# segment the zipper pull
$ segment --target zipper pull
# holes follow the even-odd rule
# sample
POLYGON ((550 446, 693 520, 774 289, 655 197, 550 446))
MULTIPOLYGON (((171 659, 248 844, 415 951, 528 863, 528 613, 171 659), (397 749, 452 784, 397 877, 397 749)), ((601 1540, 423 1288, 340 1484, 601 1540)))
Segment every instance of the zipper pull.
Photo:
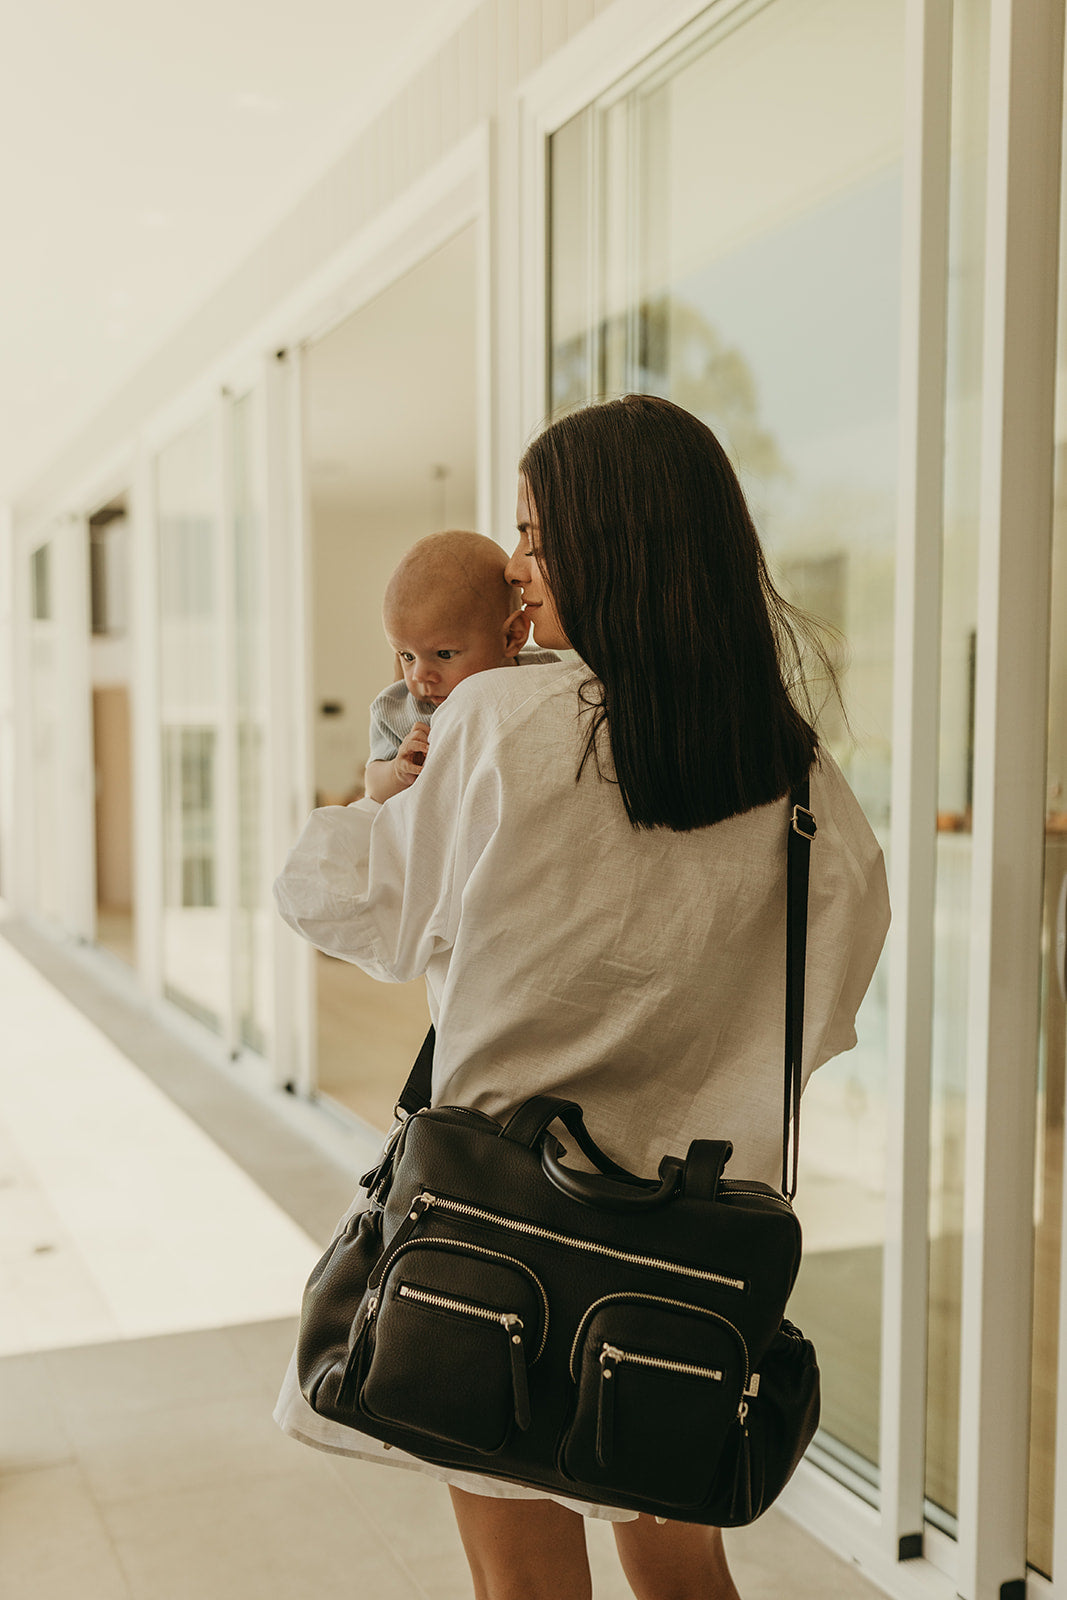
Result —
POLYGON ((523 1323, 516 1314, 503 1314, 501 1319, 508 1341, 513 1389, 515 1422, 520 1431, 527 1431, 531 1424, 526 1357, 523 1336, 523 1323))
POLYGON ((756 1371, 751 1376, 743 1392, 737 1415, 737 1420, 744 1429, 749 1409, 748 1401, 758 1397, 760 1385, 760 1374, 756 1371))
POLYGON ((435 1201, 436 1196, 424 1191, 414 1198, 406 1216, 397 1231, 389 1242, 387 1254, 390 1259, 415 1229, 425 1213, 435 1201))
POLYGON ((380 1284, 383 1273, 397 1251, 414 1231, 425 1212, 435 1203, 436 1198, 432 1193, 424 1192, 416 1196, 411 1203, 408 1213, 376 1263, 369 1280, 369 1287, 377 1288, 380 1284))
POLYGON ((616 1364, 619 1353, 614 1347, 604 1344, 599 1358, 600 1372, 597 1413, 596 1452, 597 1463, 607 1469, 612 1461, 614 1445, 614 1400, 616 1364))
POLYGON ((365 1324, 368 1325, 373 1321, 378 1307, 379 1299, 378 1294, 372 1294, 368 1302, 365 1319, 365 1324))

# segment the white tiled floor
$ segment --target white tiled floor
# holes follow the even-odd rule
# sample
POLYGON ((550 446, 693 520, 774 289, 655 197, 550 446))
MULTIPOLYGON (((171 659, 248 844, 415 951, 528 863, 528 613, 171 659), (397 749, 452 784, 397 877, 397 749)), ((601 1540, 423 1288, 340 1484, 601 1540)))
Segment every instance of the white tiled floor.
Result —
POLYGON ((320 1249, 263 1191, 17 952, 0 938, 0 1008, 4 1042, 0 1060, 0 1354, 278 1317, 290 1314, 320 1249))
MULTIPOLYGON (((444 1488, 426 1477, 319 1454, 282 1437, 269 1415, 292 1342, 300 1286, 320 1247, 289 1217, 290 1210, 323 1235, 343 1207, 351 1179, 277 1116, 250 1102, 191 1055, 185 1061, 140 1014, 118 1017, 113 996, 96 1006, 144 1072, 0 937, 0 1293, 2 1300, 0 1375, 0 1595, 9 1600, 313 1600, 470 1600, 471 1585, 444 1488), (145 1074, 166 1079, 276 1196, 272 1198, 145 1074)), ((727 1535, 728 1547, 743 1600, 875 1600, 876 1590, 773 1510, 755 1527, 727 1535)), ((624 1600, 628 1594, 606 1524, 587 1526, 597 1600, 624 1600)), ((93 1010, 84 972, 65 985, 93 1010)))

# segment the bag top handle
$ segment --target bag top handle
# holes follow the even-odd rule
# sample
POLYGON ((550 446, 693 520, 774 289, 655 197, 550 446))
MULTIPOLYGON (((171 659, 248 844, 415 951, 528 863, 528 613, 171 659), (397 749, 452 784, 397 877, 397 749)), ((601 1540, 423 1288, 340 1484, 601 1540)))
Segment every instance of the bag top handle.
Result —
MULTIPOLYGON (((817 835, 817 821, 810 808, 810 776, 791 791, 787 852, 786 939, 786 989, 782 1193, 792 1202, 797 1190, 802 1066, 807 916, 811 843, 817 835)), ((395 1115, 402 1119, 430 1106, 435 1030, 431 1025, 396 1104, 395 1115)))

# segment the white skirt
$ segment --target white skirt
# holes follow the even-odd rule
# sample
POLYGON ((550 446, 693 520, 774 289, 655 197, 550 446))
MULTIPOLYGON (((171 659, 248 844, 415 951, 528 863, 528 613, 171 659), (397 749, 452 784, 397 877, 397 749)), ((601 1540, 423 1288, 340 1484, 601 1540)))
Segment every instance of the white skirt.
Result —
MULTIPOLYGON (((330 1453, 344 1455, 422 1473, 471 1493, 490 1497, 523 1500, 548 1499, 584 1516, 617 1522, 636 1520, 638 1513, 621 1508, 595 1505, 473 1473, 437 1466, 317 1414, 308 1404, 300 1390, 294 1351, 284 1378, 273 1415, 278 1426, 291 1437, 306 1445, 330 1453)), ((361 1190, 338 1224, 335 1237, 342 1231, 350 1219, 367 1208, 367 1194, 361 1190)))

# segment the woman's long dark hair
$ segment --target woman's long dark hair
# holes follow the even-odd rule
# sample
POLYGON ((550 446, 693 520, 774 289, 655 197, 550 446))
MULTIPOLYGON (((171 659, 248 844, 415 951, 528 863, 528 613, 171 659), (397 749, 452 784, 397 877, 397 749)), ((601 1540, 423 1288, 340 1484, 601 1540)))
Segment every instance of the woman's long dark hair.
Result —
POLYGON ((598 679, 589 734, 579 772, 597 749, 598 731, 607 723, 612 762, 628 817, 635 827, 685 831, 710 824, 778 799, 807 774, 818 749, 817 733, 790 696, 790 688, 804 695, 797 630, 803 619, 775 592, 738 479, 715 435, 694 416, 662 398, 634 395, 577 410, 553 422, 528 448, 520 464, 539 523, 538 550, 565 634, 598 679))

